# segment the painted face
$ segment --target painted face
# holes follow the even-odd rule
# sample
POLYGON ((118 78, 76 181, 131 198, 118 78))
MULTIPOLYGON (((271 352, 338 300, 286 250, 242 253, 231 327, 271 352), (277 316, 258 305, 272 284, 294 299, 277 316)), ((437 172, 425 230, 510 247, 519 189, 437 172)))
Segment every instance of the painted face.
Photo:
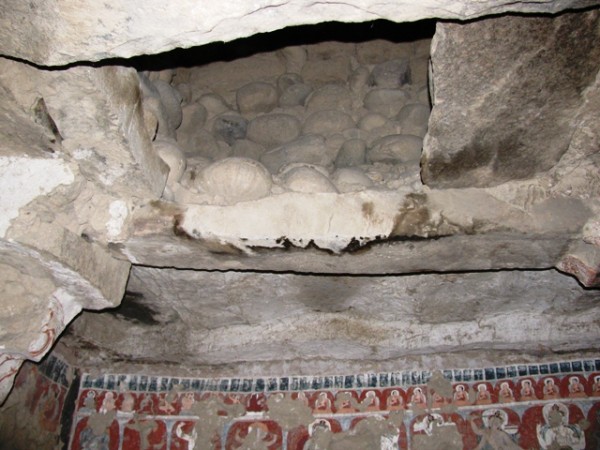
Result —
POLYGON ((489 424, 490 422, 490 428, 497 429, 498 429, 501 427, 503 420, 502 422, 502 418, 496 415, 493 415, 490 419, 489 424))

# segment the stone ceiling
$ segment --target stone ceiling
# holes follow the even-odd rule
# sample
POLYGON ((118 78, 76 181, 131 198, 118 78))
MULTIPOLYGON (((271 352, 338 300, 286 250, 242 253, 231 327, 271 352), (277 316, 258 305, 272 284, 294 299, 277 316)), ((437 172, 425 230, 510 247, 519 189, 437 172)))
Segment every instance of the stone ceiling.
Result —
MULTIPOLYGON (((121 306, 106 312, 84 312, 72 324, 55 349, 75 364, 90 368, 222 374, 336 373, 398 366, 466 366, 473 360, 496 363, 549 357, 556 352, 580 355, 598 350, 599 318, 600 222, 598 41, 600 18, 596 9, 550 16, 504 15, 465 22, 439 22, 432 40, 405 36, 392 46, 379 43, 373 53, 357 50, 360 39, 301 42, 199 67, 171 67, 159 56, 143 60, 108 60, 195 46, 298 25, 328 21, 359 22, 382 18, 398 22, 432 18, 465 20, 508 12, 551 13, 594 6, 593 1, 501 2, 310 3, 303 1, 247 6, 179 3, 177 9, 153 2, 73 5, 59 0, 38 5, 7 2, 2 7, 0 78, 0 167, 5 195, 0 204, 0 269, 6 292, 1 332, 0 393, 6 394, 23 359, 40 360, 79 311, 121 306), (272 142, 254 136, 251 151, 264 144, 258 162, 244 163, 266 188, 248 199, 207 181, 210 169, 231 155, 240 136, 218 135, 214 123, 229 113, 224 124, 251 124, 272 111, 301 123, 294 139, 319 131, 322 152, 297 161, 272 142), (266 112, 239 102, 240 88, 226 85, 244 74, 263 85, 303 85, 313 93, 306 104, 274 105, 266 112), (399 144, 380 160, 381 138, 407 134, 395 110, 399 102, 431 109, 427 128, 409 133, 419 145, 416 160, 399 144), (367 158, 352 168, 361 188, 341 189, 339 149, 347 140, 366 141, 367 158), (205 114, 191 132, 212 133, 211 155, 190 152, 178 127, 205 114), (299 188, 272 158, 285 152, 282 165, 300 162, 313 178, 299 188), (412 79, 392 77, 392 85, 376 71, 390 61, 404 60, 412 70, 412 79), (308 124, 317 95, 339 115, 308 124), (331 79, 351 95, 323 94, 331 79), (138 73, 149 62, 163 69, 138 73)), ((239 172, 225 172, 226 183, 240 183, 239 172)))
POLYGON ((349 22, 362 22, 383 19, 401 23, 430 18, 466 20, 509 12, 538 13, 552 13, 595 6, 599 3, 593 0, 559 0, 538 2, 522 1, 490 0, 473 2, 466 0, 445 0, 386 2, 367 0, 351 0, 340 2, 302 0, 280 1, 268 0, 246 3, 218 3, 210 1, 183 0, 167 5, 161 0, 151 0, 140 3, 121 0, 108 2, 55 0, 39 3, 26 4, 18 0, 7 0, 2 6, 3 25, 0 36, 4 54, 42 65, 62 65, 80 61, 97 61, 109 58, 161 53, 178 47, 185 48, 217 41, 225 41, 291 26, 332 21, 349 22))
POLYGON ((468 366, 470 361, 508 363, 554 352, 584 354, 597 345, 599 316, 597 291, 584 289, 575 281, 553 270, 533 271, 512 271, 401 276, 335 276, 238 272, 214 272, 134 267, 128 286, 128 291, 120 307, 107 312, 85 313, 73 322, 61 342, 61 351, 90 370, 99 371, 110 361, 112 370, 163 372, 181 376, 198 372, 220 376, 263 376, 270 373, 292 373, 300 375, 319 375, 390 370, 396 367, 449 364, 453 367, 468 366))

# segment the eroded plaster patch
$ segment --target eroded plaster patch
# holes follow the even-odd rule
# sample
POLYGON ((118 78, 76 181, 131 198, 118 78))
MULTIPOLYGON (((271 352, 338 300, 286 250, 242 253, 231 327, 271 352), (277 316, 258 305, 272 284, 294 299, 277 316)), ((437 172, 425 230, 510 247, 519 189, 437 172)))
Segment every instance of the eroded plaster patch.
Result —
POLYGON ((116 200, 110 203, 109 208, 110 219, 106 225, 107 233, 110 238, 116 238, 121 234, 123 226, 128 215, 128 208, 126 202, 122 200, 116 200))
POLYGON ((19 215, 19 209, 29 203, 38 196, 47 194, 60 185, 73 183, 75 179, 74 174, 63 160, 57 158, 53 159, 33 159, 26 157, 0 157, 0 190, 2 194, 0 201, 0 237, 5 237, 11 221, 19 215))
POLYGON ((54 292, 52 297, 60 306, 62 313, 61 317, 61 321, 66 324, 70 322, 81 310, 81 305, 73 295, 65 289, 61 287, 54 292))

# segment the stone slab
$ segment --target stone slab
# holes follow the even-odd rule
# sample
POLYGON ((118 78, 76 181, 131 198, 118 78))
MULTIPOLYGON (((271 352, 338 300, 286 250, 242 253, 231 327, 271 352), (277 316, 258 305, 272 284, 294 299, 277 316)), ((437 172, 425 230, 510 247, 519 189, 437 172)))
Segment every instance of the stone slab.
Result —
POLYGON ((216 41, 228 41, 262 32, 267 32, 289 26, 331 21, 356 22, 385 18, 397 22, 409 22, 428 18, 453 19, 471 19, 481 16, 511 12, 534 13, 554 13, 568 9, 590 7, 599 3, 592 0, 561 0, 537 2, 499 0, 480 2, 462 0, 406 1, 399 8, 397 3, 368 0, 355 0, 344 2, 313 2, 306 0, 283 2, 268 0, 257 3, 233 2, 225 4, 208 1, 183 0, 165 7, 164 0, 152 0, 141 3, 125 1, 99 2, 91 0, 75 3, 64 0, 56 0, 29 5, 17 0, 3 1, 0 11, 3 25, 0 29, 0 46, 5 54, 43 65, 62 65, 78 61, 95 61, 111 58, 160 53, 177 48, 186 48, 216 41))
POLYGON ((84 349, 89 341, 102 350, 103 357, 96 351, 77 351, 82 364, 104 364, 112 359, 158 366, 175 362, 187 366, 239 367, 246 364, 285 367, 292 361, 301 360, 309 369, 319 363, 334 369, 338 361, 353 361, 357 364, 391 361, 416 355, 450 355, 467 351, 503 351, 534 352, 542 346, 548 351, 583 351, 594 346, 600 336, 598 302, 600 293, 595 290, 585 291, 576 281, 554 271, 506 271, 485 273, 399 276, 306 275, 245 272, 213 272, 135 267, 132 273, 127 293, 121 307, 103 315, 82 314, 71 326, 71 332, 63 341, 64 346, 84 349))
POLYGON ((486 187, 512 180, 532 178, 553 168, 567 151, 578 125, 580 112, 586 109, 586 90, 594 89, 600 58, 600 48, 596 45, 600 35, 600 12, 593 10, 583 13, 572 13, 551 17, 506 16, 466 23, 439 23, 432 43, 431 80, 433 106, 421 164, 423 182, 434 187, 486 187))

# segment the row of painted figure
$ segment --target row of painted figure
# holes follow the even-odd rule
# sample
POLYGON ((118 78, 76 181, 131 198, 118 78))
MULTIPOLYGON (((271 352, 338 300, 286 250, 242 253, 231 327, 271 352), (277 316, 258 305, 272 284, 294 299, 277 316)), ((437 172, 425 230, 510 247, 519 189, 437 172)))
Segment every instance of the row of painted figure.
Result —
POLYGON ((79 396, 72 443, 72 449, 95 448, 109 450, 152 449, 156 450, 227 449, 289 449, 293 450, 355 448, 357 441, 365 448, 400 449, 420 448, 428 440, 449 439, 443 448, 486 449, 570 448, 575 449, 600 448, 600 374, 585 375, 579 374, 501 380, 495 383, 483 382, 451 384, 440 375, 425 386, 359 390, 240 393, 188 392, 178 389, 163 393, 82 389, 79 396))
MULTIPOLYGON (((517 381, 509 380, 497 382, 495 386, 488 382, 475 383, 471 386, 466 383, 455 384, 451 396, 445 396, 428 386, 416 386, 405 390, 400 388, 332 391, 300 391, 291 395, 311 408, 315 414, 348 413, 416 408, 440 408, 449 404, 457 406, 480 405, 566 398, 577 398, 600 397, 600 375, 590 376, 592 383, 588 384, 582 375, 571 375, 562 380, 557 377, 546 377, 539 380, 528 378, 517 381)), ((149 396, 134 392, 99 391, 90 389, 83 391, 78 409, 92 411, 109 411, 116 409, 126 412, 135 411, 151 414, 187 414, 196 400, 213 394, 205 393, 183 392, 175 389, 168 393, 149 396), (151 399, 159 398, 158 404, 151 399)), ((243 403, 247 411, 262 411, 267 393, 247 394, 220 394, 226 403, 243 403)))
POLYGON ((522 408, 496 407, 477 407, 455 412, 427 411, 417 414, 401 410, 388 413, 361 413, 343 416, 313 416, 305 423, 289 424, 285 418, 268 415, 262 416, 247 414, 235 417, 217 412, 211 417, 116 415, 106 421, 104 431, 92 422, 93 416, 80 417, 77 423, 71 449, 131 450, 136 449, 170 450, 215 449, 259 449, 270 450, 281 449, 300 450, 335 449, 358 442, 369 443, 365 448, 398 449, 418 448, 430 441, 447 441, 446 449, 521 449, 540 448, 544 449, 565 448, 576 449, 597 448, 600 443, 600 402, 594 403, 584 400, 587 405, 579 405, 577 401, 571 403, 556 401, 522 408))

